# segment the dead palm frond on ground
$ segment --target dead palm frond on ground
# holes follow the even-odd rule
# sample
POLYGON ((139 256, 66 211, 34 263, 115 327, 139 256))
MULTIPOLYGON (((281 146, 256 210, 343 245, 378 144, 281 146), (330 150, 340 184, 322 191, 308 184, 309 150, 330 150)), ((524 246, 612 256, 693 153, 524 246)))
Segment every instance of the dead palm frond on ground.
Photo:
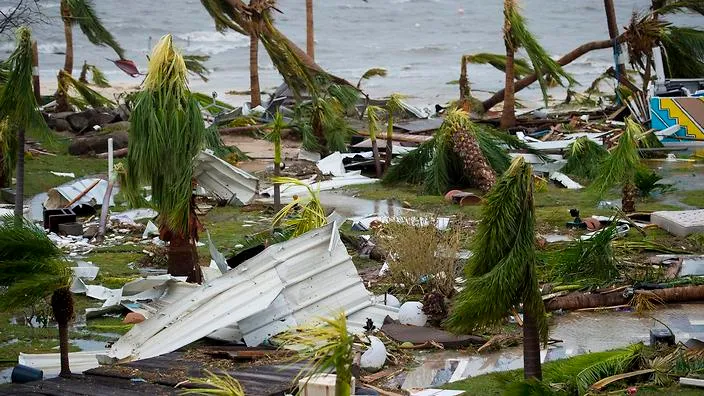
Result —
POLYGON ((586 180, 592 180, 598 176, 601 162, 608 156, 608 151, 601 145, 591 140, 588 137, 584 136, 578 138, 569 145, 565 154, 566 164, 562 167, 561 171, 566 174, 586 180))
POLYGON ((297 197, 288 204, 283 207, 274 217, 272 221, 274 226, 289 230, 284 233, 291 238, 297 237, 307 232, 321 227, 327 224, 327 219, 325 215, 325 211, 319 199, 319 191, 315 190, 309 185, 298 179, 289 177, 274 177, 271 182, 282 184, 290 184, 294 186, 302 186, 306 188, 309 195, 306 199, 297 197))

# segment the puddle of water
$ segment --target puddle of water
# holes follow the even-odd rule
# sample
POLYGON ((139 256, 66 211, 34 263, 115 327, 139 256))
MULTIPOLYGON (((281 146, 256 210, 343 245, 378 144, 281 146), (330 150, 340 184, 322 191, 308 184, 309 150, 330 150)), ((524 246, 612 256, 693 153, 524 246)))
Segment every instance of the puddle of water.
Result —
POLYGON ((70 339, 71 344, 79 348, 83 351, 91 351, 102 350, 106 348, 106 341, 99 341, 83 339, 70 339))
MULTIPOLYGON (((550 329, 550 337, 564 341, 541 351, 541 358, 546 362, 592 352, 599 352, 623 347, 641 341, 648 343, 650 329, 664 327, 647 316, 639 316, 632 312, 576 312, 557 317, 550 329)), ((518 369, 523 367, 522 347, 514 347, 487 354, 471 354, 460 351, 448 351, 424 353, 417 356, 421 364, 408 372, 402 385, 402 389, 425 388, 493 372, 518 369), (437 383, 446 378, 445 382, 437 383), (449 370, 453 371, 447 376, 449 370)), ((691 338, 704 339, 704 304, 684 304, 677 306, 670 306, 654 311, 648 315, 665 322, 675 333, 676 340, 684 342, 691 338)))
POLYGON ((7 383, 11 382, 11 375, 13 370, 12 366, 11 368, 8 368, 0 370, 0 384, 7 383))
POLYGON ((683 191, 700 190, 704 189, 704 164, 691 162, 673 161, 651 161, 645 161, 648 166, 659 174, 663 179, 658 183, 663 184, 672 184, 678 190, 683 191))
POLYGON ((375 214, 381 216, 387 216, 392 217, 405 215, 414 211, 402 207, 401 202, 392 199, 384 200, 371 200, 353 197, 340 192, 330 191, 320 191, 320 199, 323 206, 330 209, 334 208, 337 213, 346 218, 359 217, 364 217, 375 214))

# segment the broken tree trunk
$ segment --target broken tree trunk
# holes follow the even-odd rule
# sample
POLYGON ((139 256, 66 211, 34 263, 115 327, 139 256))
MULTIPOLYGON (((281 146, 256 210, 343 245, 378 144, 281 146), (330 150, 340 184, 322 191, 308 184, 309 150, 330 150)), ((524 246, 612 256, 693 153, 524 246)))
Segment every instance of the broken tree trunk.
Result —
MULTIPOLYGON (((562 309, 565 310, 572 310, 588 308, 593 308, 623 305, 630 303, 631 297, 624 297, 622 293, 610 293, 606 294, 588 293, 573 293, 568 295, 554 298, 546 303, 546 310, 551 311, 562 309)), ((672 288, 652 290, 651 292, 666 303, 687 302, 704 300, 704 286, 686 286, 672 288)))
MULTIPOLYGON (((584 44, 574 49, 560 58, 557 62, 559 65, 564 66, 572 62, 587 53, 596 50, 613 48, 613 40, 604 40, 602 41, 595 41, 584 44)), ((487 111, 504 100, 505 91, 502 89, 494 94, 493 96, 483 102, 482 102, 484 110, 487 111)), ((538 81, 535 73, 527 76, 522 79, 515 82, 514 93, 519 91, 538 81)), ((625 34, 622 34, 614 40, 618 43, 623 43, 626 39, 625 34)))

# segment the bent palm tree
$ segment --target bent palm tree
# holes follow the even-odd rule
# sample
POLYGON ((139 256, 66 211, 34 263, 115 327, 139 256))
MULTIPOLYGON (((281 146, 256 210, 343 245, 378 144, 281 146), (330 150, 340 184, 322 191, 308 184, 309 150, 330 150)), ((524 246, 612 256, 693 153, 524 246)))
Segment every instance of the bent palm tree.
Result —
MULTIPOLYGON (((74 62, 73 45, 73 26, 77 23, 81 30, 91 43, 98 46, 108 46, 114 50, 120 59, 124 59, 124 51, 109 31, 103 25, 100 19, 95 12, 92 0, 61 0, 60 7, 61 16, 64 24, 64 32, 66 44, 66 48, 65 61, 63 70, 70 75, 72 74, 74 62)), ((68 110, 68 103, 67 92, 62 92, 60 88, 57 92, 57 111, 64 111, 68 110)), ((61 86, 61 75, 59 75, 59 86, 61 86)))
POLYGON ((601 197, 608 189, 618 185, 622 187, 622 210, 627 213, 634 212, 637 193, 637 189, 635 185, 635 179, 637 171, 643 167, 640 161, 639 148, 639 143, 645 135, 645 133, 640 125, 631 119, 627 119, 626 124, 626 128, 619 140, 617 146, 612 151, 608 158, 604 160, 601 166, 599 174, 590 188, 595 189, 601 197))
POLYGON ((525 377, 541 379, 540 342, 547 342, 548 330, 544 306, 538 287, 535 247, 535 222, 532 167, 520 157, 514 160, 509 168, 485 198, 486 202, 482 209, 481 221, 473 241, 473 251, 478 253, 471 257, 465 267, 466 282, 463 289, 455 299, 452 311, 445 324, 455 332, 474 331, 486 326, 501 323, 512 309, 522 304, 524 312, 523 341, 525 377))
POLYGON ((149 184, 152 189, 152 198, 149 204, 159 212, 159 222, 161 238, 169 242, 168 255, 168 272, 177 276, 188 276, 189 282, 201 282, 201 273, 195 245, 198 238, 199 222, 194 210, 192 179, 194 160, 205 142, 205 129, 197 99, 193 97, 187 86, 186 78, 187 72, 183 58, 173 47, 171 35, 162 38, 152 52, 143 90, 137 94, 129 132, 130 145, 127 158, 126 171, 124 175, 123 189, 133 205, 146 204, 140 194, 142 184, 149 184))
POLYGON ((32 44, 31 31, 27 28, 23 27, 17 30, 17 47, 6 62, 10 70, 5 86, 0 95, 0 120, 3 124, 0 130, 0 156, 3 160, 0 173, 8 175, 12 173, 12 169, 16 168, 15 217, 19 220, 23 217, 24 189, 24 150, 26 133, 38 133, 44 137, 48 137, 48 128, 38 108, 32 85, 32 44))
POLYGON ((380 107, 371 105, 366 107, 366 113, 368 121, 368 127, 369 133, 375 165, 377 178, 381 178, 383 173, 379 152, 377 140, 377 134, 379 131, 379 113, 383 111, 380 107))
POLYGON ((74 306, 72 294, 69 289, 71 280, 71 271, 69 265, 63 258, 63 253, 48 238, 43 230, 26 221, 16 222, 10 216, 0 219, 0 262, 2 266, 0 273, 0 311, 8 311, 30 306, 50 296, 53 315, 58 325, 61 369, 59 376, 67 377, 71 375, 68 358, 69 346, 69 338, 68 326, 74 315, 74 306))
POLYGON ((504 41, 506 50, 505 67, 505 85, 504 108, 501 120, 501 128, 507 128, 515 126, 515 99, 516 53, 521 47, 525 50, 536 73, 546 105, 548 101, 547 91, 549 79, 562 85, 575 83, 575 81, 558 63, 554 61, 528 30, 524 19, 520 12, 518 0, 504 0, 504 41))

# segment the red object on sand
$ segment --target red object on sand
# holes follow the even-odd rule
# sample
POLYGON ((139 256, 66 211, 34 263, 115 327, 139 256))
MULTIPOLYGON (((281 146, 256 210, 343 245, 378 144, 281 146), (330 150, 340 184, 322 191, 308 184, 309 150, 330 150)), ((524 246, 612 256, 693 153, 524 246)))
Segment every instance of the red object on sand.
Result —
POLYGON ((132 77, 136 77, 141 75, 136 65, 133 61, 124 59, 118 60, 111 60, 118 68, 124 72, 132 77))

